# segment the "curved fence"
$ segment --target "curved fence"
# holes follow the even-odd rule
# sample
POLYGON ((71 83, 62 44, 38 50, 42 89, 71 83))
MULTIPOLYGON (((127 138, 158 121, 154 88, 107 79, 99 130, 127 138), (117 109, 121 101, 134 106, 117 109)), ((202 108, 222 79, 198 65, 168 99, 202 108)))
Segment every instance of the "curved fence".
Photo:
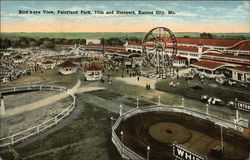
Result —
POLYGON ((72 97, 73 101, 68 107, 58 114, 52 118, 37 125, 27 129, 14 134, 10 136, 6 137, 0 139, 0 148, 3 147, 5 147, 9 145, 13 145, 26 139, 35 135, 37 135, 49 128, 56 125, 64 118, 69 115, 70 112, 74 109, 76 101, 76 98, 73 92, 65 87, 48 85, 29 85, 31 86, 26 86, 14 87, 4 88, 0 90, 1 93, 11 93, 25 91, 62 91, 60 92, 66 91, 72 97))
POLYGON ((120 111, 120 115, 112 127, 112 141, 123 158, 127 159, 138 160, 146 160, 147 158, 141 156, 136 153, 124 145, 119 137, 116 132, 116 130, 122 121, 126 120, 128 118, 141 113, 150 112, 160 111, 169 112, 175 112, 182 113, 194 116, 199 118, 208 120, 212 122, 216 125, 220 125, 226 128, 228 128, 236 130, 240 132, 243 132, 243 128, 247 128, 246 126, 235 122, 212 115, 182 106, 167 105, 157 104, 159 105, 154 105, 146 107, 138 107, 131 110, 123 114, 120 111))

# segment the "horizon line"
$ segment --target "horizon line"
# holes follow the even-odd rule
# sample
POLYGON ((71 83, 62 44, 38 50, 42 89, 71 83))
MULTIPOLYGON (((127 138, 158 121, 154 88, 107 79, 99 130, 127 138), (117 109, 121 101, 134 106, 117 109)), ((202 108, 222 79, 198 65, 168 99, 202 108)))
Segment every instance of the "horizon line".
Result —
MULTIPOLYGON (((2 30, 0 34, 3 33, 147 33, 146 31, 142 32, 138 31, 139 32, 130 31, 132 32, 104 32, 106 31, 102 32, 98 32, 100 31, 94 32, 77 32, 79 31, 73 32, 21 32, 23 31, 15 32, 16 31, 12 32, 2 32, 2 30)), ((241 33, 250 34, 250 32, 190 32, 181 31, 177 32, 172 32, 175 33, 218 33, 216 34, 221 33, 225 34, 230 33, 241 33)))

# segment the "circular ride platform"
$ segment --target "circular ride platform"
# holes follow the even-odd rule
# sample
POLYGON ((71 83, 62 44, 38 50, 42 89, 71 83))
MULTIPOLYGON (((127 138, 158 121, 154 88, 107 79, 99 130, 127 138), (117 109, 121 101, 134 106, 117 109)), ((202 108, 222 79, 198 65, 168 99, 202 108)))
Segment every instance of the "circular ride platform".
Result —
MULTIPOLYGON (((147 159, 147 147, 150 146, 150 155, 149 159, 159 160, 174 159, 173 152, 173 143, 177 143, 184 147, 201 155, 208 157, 208 159, 220 159, 211 155, 211 150, 216 146, 221 145, 220 136, 220 126, 215 125, 213 122, 182 113, 161 111, 152 111, 148 112, 140 112, 127 117, 126 112, 116 129, 116 123, 113 127, 117 136, 126 148, 120 152, 123 157, 129 155, 133 158, 142 157, 141 159, 147 159), (128 154, 129 148, 133 153, 128 154), (134 156, 136 153, 138 156, 134 156)), ((249 148, 248 140, 240 133, 230 129, 223 128, 225 154, 224 159, 243 159, 241 160, 248 158, 249 148)))

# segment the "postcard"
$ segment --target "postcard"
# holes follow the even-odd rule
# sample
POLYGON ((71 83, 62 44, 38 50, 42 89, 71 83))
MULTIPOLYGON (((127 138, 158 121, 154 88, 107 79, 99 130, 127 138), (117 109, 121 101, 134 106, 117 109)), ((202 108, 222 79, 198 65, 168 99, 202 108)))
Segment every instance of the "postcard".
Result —
POLYGON ((250 130, 249 126, 250 112, 250 1, 114 1, 110 0, 78 1, 22 1, 2 0, 1 4, 0 71, 0 160, 120 160, 124 159, 141 160, 250 160, 250 130))

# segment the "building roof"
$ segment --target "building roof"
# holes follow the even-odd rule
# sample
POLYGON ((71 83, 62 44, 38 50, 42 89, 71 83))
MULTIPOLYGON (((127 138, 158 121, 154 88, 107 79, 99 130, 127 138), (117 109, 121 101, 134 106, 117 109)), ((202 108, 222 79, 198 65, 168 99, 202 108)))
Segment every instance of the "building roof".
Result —
POLYGON ((125 51, 127 50, 115 49, 108 49, 107 51, 111 53, 116 53, 120 54, 129 55, 132 53, 130 52, 125 51))
POLYGON ((232 69, 245 72, 250 72, 250 67, 249 67, 242 65, 241 66, 237 66, 233 68, 232 69))
POLYGON ((194 52, 198 52, 198 48, 197 47, 189 46, 191 47, 187 46, 179 46, 178 45, 177 50, 185 51, 194 52))
POLYGON ((203 60, 196 62, 190 65, 192 65, 193 66, 205 68, 214 70, 215 69, 216 69, 226 64, 223 64, 225 63, 211 61, 203 60))
POLYGON ((16 55, 12 58, 17 59, 22 59, 23 57, 19 54, 16 55))
MULTIPOLYGON (((224 47, 232 47, 236 44, 242 41, 243 43, 244 41, 245 40, 231 39, 217 39, 201 38, 196 37, 191 38, 177 37, 176 36, 176 40, 178 44, 182 44, 199 45, 213 46, 224 47)), ((134 46, 142 46, 142 44, 136 43, 129 43, 129 45, 134 46)), ((168 42, 171 42, 171 39, 168 39, 168 42)), ((203 51, 208 49, 207 48, 203 50, 203 51)), ((244 46, 246 45, 245 43, 244 46)))
POLYGON ((46 60, 48 61, 44 61, 43 64, 53 64, 54 62, 50 60, 46 60))
POLYGON ((176 56, 172 59, 175 60, 187 60, 187 58, 179 56, 176 56))
POLYGON ((95 62, 92 63, 92 64, 84 68, 84 70, 89 71, 101 70, 104 68, 101 66, 99 66, 95 64, 95 62))
POLYGON ((73 63, 72 62, 67 60, 67 61, 64 62, 58 65, 60 67, 76 67, 77 65, 73 63))
POLYGON ((244 40, 246 41, 242 41, 238 43, 232 47, 226 50, 243 50, 250 51, 250 40, 244 40))
POLYGON ((178 37, 176 38, 177 42, 177 43, 181 44, 185 44, 202 45, 213 46, 228 47, 232 46, 237 43, 243 40, 229 39, 216 39, 200 38, 190 38, 178 37))
POLYGON ((214 56, 219 57, 232 58, 237 59, 250 60, 250 56, 244 56, 236 55, 228 54, 220 53, 212 52, 209 52, 202 54, 203 57, 203 55, 208 56, 214 56))

